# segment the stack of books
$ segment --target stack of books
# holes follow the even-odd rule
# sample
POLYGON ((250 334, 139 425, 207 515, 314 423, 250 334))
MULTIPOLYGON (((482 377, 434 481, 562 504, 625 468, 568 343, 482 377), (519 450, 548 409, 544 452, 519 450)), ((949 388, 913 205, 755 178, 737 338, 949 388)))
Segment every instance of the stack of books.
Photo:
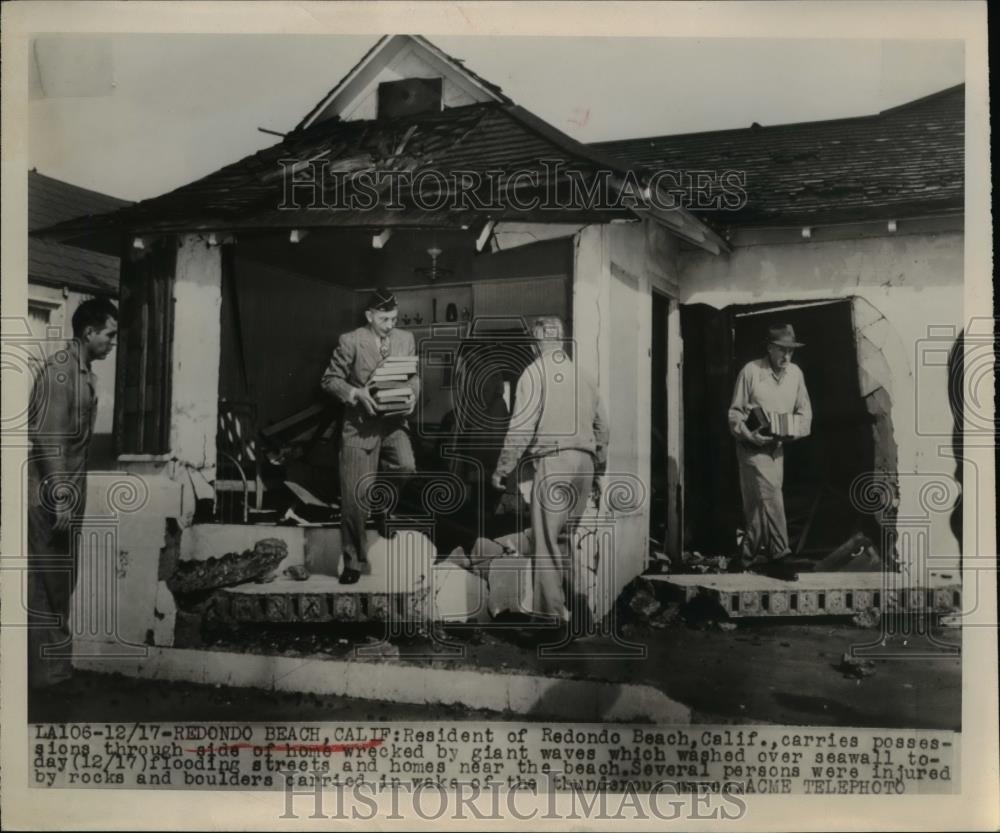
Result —
POLYGON ((369 384, 380 412, 384 414, 403 412, 409 409, 412 396, 412 389, 404 383, 417 372, 417 356, 389 356, 374 371, 369 384))
POLYGON ((804 419, 800 414, 782 413, 764 410, 756 405, 747 418, 747 427, 752 431, 758 431, 767 436, 773 436, 777 438, 792 438, 801 436, 805 434, 805 424, 804 419))

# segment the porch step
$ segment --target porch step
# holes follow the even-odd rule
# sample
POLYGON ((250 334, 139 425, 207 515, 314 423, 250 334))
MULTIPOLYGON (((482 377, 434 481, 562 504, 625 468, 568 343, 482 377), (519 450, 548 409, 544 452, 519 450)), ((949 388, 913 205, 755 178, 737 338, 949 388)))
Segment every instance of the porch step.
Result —
POLYGON ((731 618, 756 617, 796 617, 849 615, 876 607, 884 611, 919 611, 950 612, 961 608, 961 575, 956 571, 928 573, 925 581, 916 585, 903 585, 902 574, 873 572, 800 573, 798 581, 787 581, 751 574, 646 575, 648 580, 666 584, 689 602, 699 595, 714 599, 731 618))

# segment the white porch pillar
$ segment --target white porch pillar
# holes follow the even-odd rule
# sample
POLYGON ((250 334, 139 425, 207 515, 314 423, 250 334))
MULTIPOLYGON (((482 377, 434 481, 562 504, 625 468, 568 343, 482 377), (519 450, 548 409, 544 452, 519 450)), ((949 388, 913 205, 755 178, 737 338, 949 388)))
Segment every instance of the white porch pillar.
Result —
POLYGON ((198 470, 210 482, 215 480, 220 355, 221 351, 221 303, 222 271, 221 248, 209 245, 206 238, 194 233, 183 236, 177 255, 174 289, 174 317, 171 367, 170 448, 172 456, 182 465, 198 470))

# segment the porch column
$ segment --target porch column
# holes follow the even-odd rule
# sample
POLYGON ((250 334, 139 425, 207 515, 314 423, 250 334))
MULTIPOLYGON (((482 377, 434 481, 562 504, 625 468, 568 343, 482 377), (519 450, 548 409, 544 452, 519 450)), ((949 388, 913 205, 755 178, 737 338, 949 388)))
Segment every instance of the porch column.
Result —
POLYGON ((222 262, 220 246, 210 246, 202 235, 188 234, 182 238, 177 257, 173 296, 174 305, 171 372, 170 449, 172 456, 182 465, 199 471, 209 483, 215 480, 220 355, 221 351, 221 308, 222 262))

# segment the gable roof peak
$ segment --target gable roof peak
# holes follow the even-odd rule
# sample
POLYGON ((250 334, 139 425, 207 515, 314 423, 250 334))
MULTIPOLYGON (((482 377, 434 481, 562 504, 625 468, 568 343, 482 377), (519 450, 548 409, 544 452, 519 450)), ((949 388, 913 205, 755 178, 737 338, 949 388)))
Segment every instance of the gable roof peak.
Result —
POLYGON ((344 119, 371 118, 373 114, 373 101, 379 82, 385 79, 397 79, 401 77, 425 77, 429 74, 443 79, 445 86, 444 107, 481 102, 512 103, 499 87, 478 75, 467 67, 464 60, 451 56, 420 35, 397 34, 382 36, 343 77, 310 111, 294 129, 300 130, 335 117, 344 119))

